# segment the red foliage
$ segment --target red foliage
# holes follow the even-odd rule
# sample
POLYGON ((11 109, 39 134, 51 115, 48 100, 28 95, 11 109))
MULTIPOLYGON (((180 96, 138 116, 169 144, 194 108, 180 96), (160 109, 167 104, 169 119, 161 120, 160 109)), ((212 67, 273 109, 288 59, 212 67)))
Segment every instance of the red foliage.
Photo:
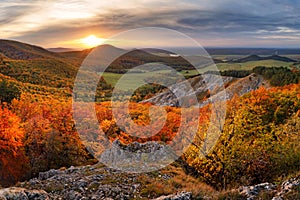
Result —
POLYGON ((0 108, 0 177, 2 184, 12 183, 18 180, 25 175, 28 168, 28 160, 25 155, 23 149, 23 145, 24 131, 21 127, 20 120, 16 115, 6 108, 0 108))

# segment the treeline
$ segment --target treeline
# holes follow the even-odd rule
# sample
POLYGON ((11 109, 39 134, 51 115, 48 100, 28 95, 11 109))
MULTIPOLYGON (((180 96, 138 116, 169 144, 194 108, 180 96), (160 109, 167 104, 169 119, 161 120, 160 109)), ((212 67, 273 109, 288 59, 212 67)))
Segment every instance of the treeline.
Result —
POLYGON ((252 70, 254 73, 262 75, 265 79, 269 80, 271 85, 274 86, 282 86, 290 84, 297 84, 300 80, 300 71, 293 71, 287 68, 283 67, 270 67, 272 68, 263 67, 259 66, 261 67, 256 67, 252 70))
POLYGON ((229 70, 217 72, 215 71, 209 71, 205 73, 214 74, 219 74, 223 76, 229 76, 237 78, 242 78, 247 76, 251 74, 251 73, 255 73, 261 75, 267 80, 269 81, 272 86, 282 86, 290 84, 297 84, 300 80, 300 71, 294 70, 289 69, 285 67, 269 67, 260 66, 256 67, 251 70, 229 70))

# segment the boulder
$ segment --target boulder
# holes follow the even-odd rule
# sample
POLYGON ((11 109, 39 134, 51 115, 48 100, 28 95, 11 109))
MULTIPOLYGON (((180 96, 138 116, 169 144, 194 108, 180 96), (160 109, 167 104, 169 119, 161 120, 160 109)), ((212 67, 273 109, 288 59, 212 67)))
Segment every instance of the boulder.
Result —
POLYGON ((158 197, 158 198, 152 200, 190 200, 192 196, 193 195, 189 192, 182 192, 177 194, 171 195, 158 197))

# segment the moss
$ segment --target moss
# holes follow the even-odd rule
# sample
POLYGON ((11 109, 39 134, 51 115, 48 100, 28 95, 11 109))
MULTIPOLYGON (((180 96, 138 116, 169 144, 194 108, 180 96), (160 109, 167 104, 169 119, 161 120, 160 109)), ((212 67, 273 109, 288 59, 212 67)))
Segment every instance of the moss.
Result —
POLYGON ((44 189, 45 191, 49 193, 53 193, 59 191, 61 191, 65 188, 61 185, 55 184, 49 184, 51 185, 47 185, 44 189))

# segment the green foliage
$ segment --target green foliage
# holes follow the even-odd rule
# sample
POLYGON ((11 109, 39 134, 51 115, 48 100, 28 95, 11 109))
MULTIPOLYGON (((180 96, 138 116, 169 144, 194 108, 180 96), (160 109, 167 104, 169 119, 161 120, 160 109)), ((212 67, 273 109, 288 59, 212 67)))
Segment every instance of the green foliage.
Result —
POLYGON ((298 71, 293 71, 287 68, 281 67, 273 67, 269 68, 263 67, 255 67, 252 72, 262 75, 265 79, 269 80, 271 85, 274 86, 282 86, 290 84, 297 84, 300 80, 300 72, 298 71))
POLYGON ((237 78, 242 78, 247 76, 251 74, 253 72, 250 70, 225 70, 227 71, 222 71, 218 72, 214 71, 208 71, 205 73, 211 74, 215 74, 219 75, 219 74, 223 76, 229 76, 237 78))
POLYGON ((14 84, 13 83, 9 83, 5 80, 4 80, 0 82, 0 102, 12 103, 10 102, 14 99, 19 99, 21 94, 21 92, 18 87, 14 84))
POLYGON ((214 71, 209 71, 205 73, 215 74, 219 74, 223 76, 229 76, 237 78, 242 78, 247 76, 251 74, 251 73, 255 73, 261 75, 267 80, 269 81, 272 86, 282 86, 290 84, 297 84, 300 80, 300 72, 296 70, 291 70, 285 67, 269 67, 260 66, 256 67, 251 70, 227 70, 218 72, 214 71))
POLYGON ((133 102, 137 102, 150 98, 156 94, 157 94, 162 91, 166 87, 156 84, 149 84, 141 87, 136 90, 131 98, 131 99, 133 102))

